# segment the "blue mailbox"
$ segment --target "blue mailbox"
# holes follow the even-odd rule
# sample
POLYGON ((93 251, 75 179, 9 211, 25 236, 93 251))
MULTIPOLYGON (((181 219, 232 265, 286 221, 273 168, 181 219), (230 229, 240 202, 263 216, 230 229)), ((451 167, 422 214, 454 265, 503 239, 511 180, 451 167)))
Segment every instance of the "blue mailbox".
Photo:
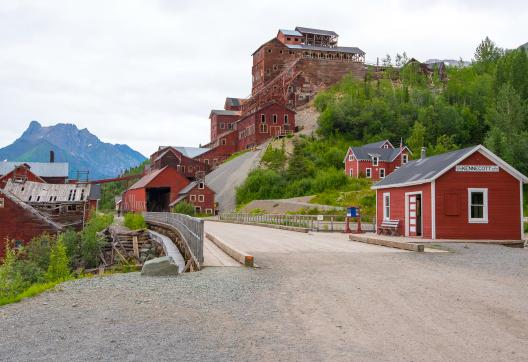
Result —
POLYGON ((350 217, 359 217, 360 215, 359 208, 357 207, 351 207, 347 208, 347 216, 350 217))

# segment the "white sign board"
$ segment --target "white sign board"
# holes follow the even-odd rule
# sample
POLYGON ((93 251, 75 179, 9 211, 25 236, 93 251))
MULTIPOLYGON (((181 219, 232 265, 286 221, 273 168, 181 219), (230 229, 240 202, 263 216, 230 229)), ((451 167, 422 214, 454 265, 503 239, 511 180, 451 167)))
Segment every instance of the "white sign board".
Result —
POLYGON ((457 165, 456 168, 456 172, 499 172, 499 166, 493 165, 457 165))
POLYGON ((324 221, 324 215, 317 215, 317 221, 324 221))

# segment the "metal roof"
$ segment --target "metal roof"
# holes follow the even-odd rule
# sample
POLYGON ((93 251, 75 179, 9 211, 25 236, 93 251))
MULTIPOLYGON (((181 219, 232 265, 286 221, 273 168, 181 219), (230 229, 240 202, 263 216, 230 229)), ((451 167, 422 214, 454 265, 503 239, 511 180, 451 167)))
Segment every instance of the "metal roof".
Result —
POLYGON ((146 187, 149 183, 167 168, 169 166, 165 166, 164 168, 156 170, 148 174, 147 174, 140 179, 129 188, 129 190, 142 188, 146 187))
POLYGON ((69 163, 48 163, 38 162, 6 161, 2 161, 0 164, 0 175, 5 175, 12 171, 18 166, 25 164, 29 165, 31 172, 38 176, 43 177, 68 177, 69 167, 69 163))
POLYGON ((426 183, 434 180, 475 152, 479 151, 513 176, 527 183, 528 178, 487 149, 481 145, 469 147, 463 149, 421 159, 410 161, 405 165, 399 168, 374 185, 373 189, 402 186, 426 183))
POLYGON ((360 49, 356 47, 340 47, 338 46, 334 47, 330 47, 316 46, 304 44, 286 44, 286 46, 290 49, 297 49, 306 50, 321 51, 338 52, 356 54, 365 55, 365 52, 360 49))
POLYGON ((92 184, 50 184, 30 181, 18 182, 9 179, 4 189, 24 202, 35 203, 46 203, 69 202, 83 202, 90 199, 92 184))
POLYGON ((333 31, 324 30, 320 29, 309 28, 301 27, 296 27, 295 30, 303 34, 313 34, 327 36, 338 36, 338 34, 333 31))
POLYGON ((14 195, 4 190, 0 189, 0 195, 1 195, 7 198, 19 206, 19 207, 24 209, 48 224, 57 230, 62 230, 61 226, 51 220, 47 217, 31 206, 25 203, 17 197, 14 195))
POLYGON ((174 146, 176 147, 172 147, 177 150, 183 154, 185 156, 190 158, 194 158, 210 150, 209 148, 190 147, 174 146))
POLYGON ((241 106, 243 99, 230 97, 226 97, 226 104, 230 105, 231 106, 241 106))
POLYGON ((302 36, 302 35, 299 31, 295 30, 281 29, 279 29, 279 33, 280 32, 287 36, 302 36))
POLYGON ((209 114, 226 115, 233 115, 240 116, 241 114, 241 112, 240 111, 228 110, 211 110, 211 113, 209 114))

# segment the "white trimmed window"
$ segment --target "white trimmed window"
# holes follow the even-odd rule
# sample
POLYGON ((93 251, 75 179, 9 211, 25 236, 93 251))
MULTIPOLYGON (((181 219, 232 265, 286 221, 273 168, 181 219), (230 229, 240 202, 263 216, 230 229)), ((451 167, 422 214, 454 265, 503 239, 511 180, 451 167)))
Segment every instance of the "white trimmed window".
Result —
POLYGON ((204 189, 204 184, 205 183, 201 182, 199 184, 199 189, 204 189))
POLYGON ((372 165, 374 166, 378 166, 379 162, 379 157, 377 156, 373 156, 372 159, 372 165))
POLYGON ((196 195, 190 195, 190 200, 191 202, 195 202, 196 200, 196 195))
POLYGON ((402 164, 406 164, 408 161, 408 156, 407 154, 403 154, 402 157, 402 164))
POLYGON ((385 170, 384 168, 380 168, 379 171, 379 177, 383 179, 384 177, 385 179, 385 170))
POLYGON ((212 209, 208 208, 207 210, 206 208, 206 214, 213 214, 213 213, 212 209))
POLYGON ((284 124, 288 124, 289 123, 288 114, 284 114, 284 124))
POLYGON ((350 168, 349 171, 349 176, 353 177, 353 168, 350 168))
POLYGON ((350 161, 353 161, 354 157, 353 159, 353 155, 351 152, 348 157, 349 162, 350 161))
POLYGON ((371 168, 366 168, 365 172, 366 178, 371 178, 372 176, 372 172, 371 168))
POLYGON ((488 223, 488 188, 468 188, 468 223, 488 223))
POLYGON ((390 193, 383 193, 383 219, 385 220, 389 220, 390 218, 390 193))
POLYGON ((0 208, 4 208, 4 198, 0 198, 0 208))
POLYGON ((204 195, 198 195, 198 201, 200 202, 204 202, 204 195))

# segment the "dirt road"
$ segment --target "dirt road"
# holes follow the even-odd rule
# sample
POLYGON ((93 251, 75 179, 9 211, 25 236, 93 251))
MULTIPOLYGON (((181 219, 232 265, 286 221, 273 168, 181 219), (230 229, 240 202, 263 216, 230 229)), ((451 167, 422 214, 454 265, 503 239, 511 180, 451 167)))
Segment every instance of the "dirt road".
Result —
POLYGON ((173 278, 146 278, 134 273, 67 282, 59 291, 44 294, 21 303, 0 308, 0 360, 103 360, 278 361, 423 361, 526 361, 528 357, 528 250, 488 245, 449 245, 453 253, 411 253, 345 241, 339 236, 307 235, 304 243, 299 239, 304 234, 247 226, 207 223, 206 227, 226 240, 229 235, 238 246, 251 245, 260 269, 207 267, 204 271, 173 278))

